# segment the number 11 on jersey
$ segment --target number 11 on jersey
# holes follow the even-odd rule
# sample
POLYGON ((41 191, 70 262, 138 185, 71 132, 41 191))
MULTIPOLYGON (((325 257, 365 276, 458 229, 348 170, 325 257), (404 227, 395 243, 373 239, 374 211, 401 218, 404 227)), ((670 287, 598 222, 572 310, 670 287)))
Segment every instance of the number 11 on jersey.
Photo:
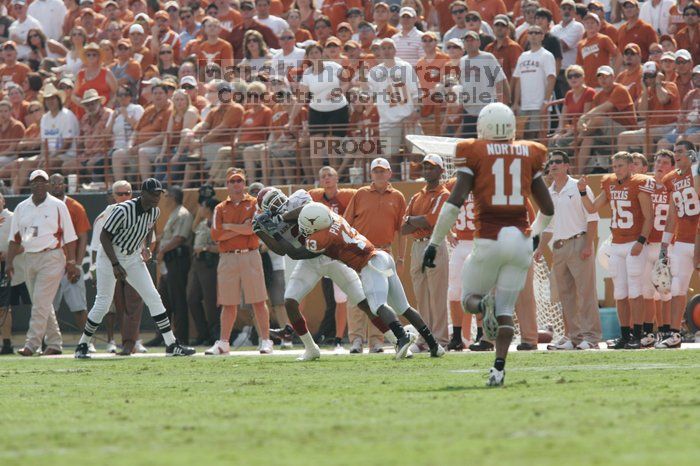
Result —
POLYGON ((496 206, 511 205, 524 205, 524 200, 521 190, 521 170, 522 160, 518 158, 513 159, 508 166, 508 174, 506 175, 505 168, 506 160, 502 158, 497 158, 492 165, 492 170, 495 180, 495 191, 492 197, 492 205, 496 206), (510 177, 512 190, 510 195, 505 195, 506 187, 506 176, 510 177))

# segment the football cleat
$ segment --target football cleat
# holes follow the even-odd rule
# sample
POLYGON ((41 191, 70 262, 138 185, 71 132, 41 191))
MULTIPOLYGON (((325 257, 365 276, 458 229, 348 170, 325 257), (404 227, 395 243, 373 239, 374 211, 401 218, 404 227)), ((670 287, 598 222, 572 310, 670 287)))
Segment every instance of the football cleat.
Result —
POLYGON ((396 347, 396 351, 395 360, 406 358, 408 352, 410 348, 415 342, 417 339, 417 335, 413 333, 409 332, 405 336, 398 340, 396 347))
POLYGON ((501 371, 497 370, 494 366, 489 369, 489 377, 487 383, 487 387, 494 387, 503 386, 505 377, 505 370, 501 371))
POLYGON ((7 346, 3 345, 1 349, 0 347, 0 355, 9 355, 14 354, 14 350, 12 346, 11 345, 7 346))
POLYGON ((595 350, 599 349, 599 347, 597 343, 591 343, 585 340, 584 340, 576 346, 576 350, 595 350))
POLYGON ((106 348, 106 352, 109 353, 116 353, 117 351, 117 347, 113 339, 110 341, 109 341, 106 348))
POLYGON ((86 343, 82 343, 78 345, 77 345, 74 356, 77 359, 90 359, 88 344, 86 343))
POLYGON ((634 337, 628 341, 624 347, 624 349, 628 349, 635 350, 640 349, 642 348, 640 339, 634 337))
POLYGON ((608 348, 609 349, 614 349, 616 350, 621 349, 625 349, 626 346, 628 342, 628 340, 621 337, 607 342, 608 348))
POLYGON ((355 339, 354 339, 350 350, 350 354, 362 354, 363 350, 362 338, 357 338, 355 339))
POLYGON ((547 350, 553 351, 562 350, 573 350, 577 348, 574 345, 569 339, 565 337, 561 339, 555 344, 551 344, 547 345, 547 350))
POLYGON ((459 338, 460 337, 456 338, 453 337, 448 344, 446 348, 447 351, 455 351, 460 352, 464 350, 465 348, 464 342, 459 338))
POLYGON ((180 356, 190 356, 196 353, 195 349, 191 347, 182 345, 179 342, 175 341, 176 342, 166 347, 166 356, 171 356, 175 357, 180 356))
POLYGON ((535 345, 525 342, 521 342, 521 343, 517 345, 516 350, 519 351, 533 351, 538 350, 538 348, 536 344, 535 345))
POLYGON ((656 335, 652 333, 650 333, 646 335, 640 340, 641 346, 643 348, 653 348, 657 341, 656 335))
POLYGON ((472 351, 476 352, 493 351, 494 347, 493 343, 490 342, 483 339, 482 339, 469 346, 469 350, 472 351))
POLYGON ((149 351, 148 350, 143 344, 142 340, 137 340, 134 346, 135 352, 140 353, 146 353, 149 351))
POLYGON ((495 299, 493 293, 491 292, 482 298, 479 304, 479 308, 483 318, 482 326, 485 336, 490 340, 495 340, 497 337, 498 329, 499 325, 495 315, 495 299))
POLYGON ((88 352, 91 354, 97 353, 97 351, 95 347, 93 342, 89 342, 88 345, 88 352))
POLYGON ((680 333, 675 332, 674 333, 670 333, 667 337, 655 345, 655 349, 673 349, 681 347, 682 339, 680 333))
POLYGON ((443 356, 446 352, 444 348, 439 344, 432 348, 430 348, 430 357, 434 358, 438 358, 443 356))
POLYGON ((302 355, 297 358, 297 361, 310 361, 315 360, 320 358, 321 355, 319 346, 315 344, 313 346, 307 347, 302 355))
POLYGON ((268 339, 267 340, 263 339, 260 344, 260 348, 259 350, 260 354, 271 354, 273 351, 273 344, 272 340, 268 339))

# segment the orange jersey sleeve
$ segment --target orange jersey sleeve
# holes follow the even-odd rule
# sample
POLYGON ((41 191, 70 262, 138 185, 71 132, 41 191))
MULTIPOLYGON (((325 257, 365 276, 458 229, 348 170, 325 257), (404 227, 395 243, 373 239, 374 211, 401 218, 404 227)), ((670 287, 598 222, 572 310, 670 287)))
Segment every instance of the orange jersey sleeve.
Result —
POLYGON ((350 226, 344 218, 336 215, 333 224, 327 229, 315 232, 306 239, 306 247, 310 252, 321 253, 331 258, 342 262, 359 273, 376 253, 375 246, 356 230, 350 226))
POLYGON ((663 183, 655 183, 654 191, 651 193, 652 209, 654 220, 651 232, 648 239, 648 243, 660 243, 666 226, 669 208, 669 201, 670 199, 669 192, 663 183))
POLYGON ((670 200, 676 210, 677 217, 674 241, 679 242, 694 244, 696 231, 698 230, 698 221, 700 218, 700 200, 695 189, 693 177, 691 173, 683 174, 679 173, 677 169, 666 175, 663 179, 663 183, 670 194, 670 200))
POLYGON ((537 177, 541 176, 547 152, 546 147, 536 142, 519 140, 508 142, 468 139, 457 144, 455 164, 458 168, 472 175, 474 179, 472 190, 475 209, 475 237, 496 240, 502 227, 515 226, 525 234, 529 234, 529 225, 528 212, 525 201, 530 196, 532 181, 537 177))

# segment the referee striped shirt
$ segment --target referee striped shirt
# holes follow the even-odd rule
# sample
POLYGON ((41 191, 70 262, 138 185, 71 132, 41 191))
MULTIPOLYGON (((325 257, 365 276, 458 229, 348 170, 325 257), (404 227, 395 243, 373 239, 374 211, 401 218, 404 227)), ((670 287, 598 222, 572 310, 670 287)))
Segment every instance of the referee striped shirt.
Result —
POLYGON ((139 250, 145 238, 153 228, 160 214, 160 210, 157 206, 149 211, 144 211, 140 198, 136 198, 120 203, 116 205, 105 222, 103 229, 113 235, 112 242, 123 254, 130 255, 139 250))

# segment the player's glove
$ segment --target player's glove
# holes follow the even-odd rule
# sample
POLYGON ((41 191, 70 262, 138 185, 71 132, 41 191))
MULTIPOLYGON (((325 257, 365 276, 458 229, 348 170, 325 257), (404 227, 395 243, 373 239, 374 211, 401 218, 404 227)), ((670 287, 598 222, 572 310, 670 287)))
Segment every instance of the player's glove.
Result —
POLYGON ((270 225, 270 217, 268 213, 260 213, 254 217, 252 227, 253 225, 253 231, 257 233, 258 232, 267 230, 267 226, 270 225))
POLYGON ((422 265, 422 272, 425 272, 426 267, 429 268, 435 268, 435 260, 437 251, 437 247, 433 244, 429 244, 424 251, 424 255, 422 265))

